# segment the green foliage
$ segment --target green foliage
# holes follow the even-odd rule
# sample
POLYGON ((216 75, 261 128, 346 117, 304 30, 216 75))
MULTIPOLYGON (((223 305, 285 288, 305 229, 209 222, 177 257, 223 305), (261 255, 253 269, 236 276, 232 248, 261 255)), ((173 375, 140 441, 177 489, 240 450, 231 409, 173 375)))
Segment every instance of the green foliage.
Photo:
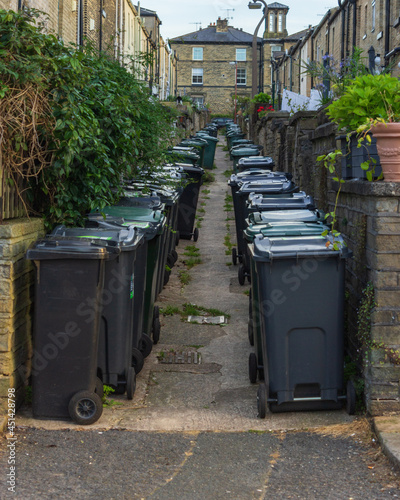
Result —
POLYGON ((250 102, 253 103, 270 103, 272 100, 271 96, 269 94, 261 92, 261 93, 256 94, 251 100, 250 102))
MULTIPOLYGON (((41 14, 31 10, 28 14, 9 11, 0 11, 0 96, 3 100, 11 97, 11 89, 17 88, 24 90, 31 88, 40 93, 50 110, 48 120, 41 125, 31 142, 39 140, 42 147, 41 152, 47 160, 46 168, 35 171, 18 171, 19 175, 31 178, 30 202, 36 211, 45 215, 49 227, 56 223, 77 224, 82 222, 84 214, 93 209, 100 209, 116 200, 119 194, 121 177, 135 177, 145 167, 148 171, 163 160, 163 152, 171 137, 173 114, 150 95, 147 87, 137 79, 131 71, 133 60, 124 66, 108 56, 105 51, 99 54, 89 43, 84 47, 75 48, 67 47, 52 35, 47 35, 40 25, 33 25, 41 14)), ((28 157, 31 144, 27 144, 18 137, 13 137, 15 150, 20 142, 28 157)))
POLYGON ((338 124, 339 129, 346 129, 349 131, 364 131, 370 127, 372 121, 394 122, 400 120, 400 83, 398 79, 387 74, 379 74, 377 75, 370 74, 356 77, 346 88, 342 96, 327 107, 327 113, 331 120, 338 124))

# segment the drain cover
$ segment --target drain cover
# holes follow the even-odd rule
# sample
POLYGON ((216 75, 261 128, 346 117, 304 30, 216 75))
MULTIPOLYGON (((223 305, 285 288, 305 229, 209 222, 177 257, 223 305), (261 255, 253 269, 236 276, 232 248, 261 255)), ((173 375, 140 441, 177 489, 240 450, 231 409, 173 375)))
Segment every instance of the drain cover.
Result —
POLYGON ((160 363, 167 364, 201 364, 201 354, 196 351, 173 351, 166 353, 160 353, 158 356, 160 363))

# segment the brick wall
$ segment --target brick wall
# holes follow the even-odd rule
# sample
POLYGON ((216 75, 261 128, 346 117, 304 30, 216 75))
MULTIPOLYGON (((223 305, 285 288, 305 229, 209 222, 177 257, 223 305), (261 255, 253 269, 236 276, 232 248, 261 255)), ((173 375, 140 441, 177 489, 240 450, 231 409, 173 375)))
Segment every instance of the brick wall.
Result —
MULTIPOLYGON (((376 305, 371 315, 371 339, 394 351, 400 348, 400 183, 371 182, 353 179, 343 183, 337 208, 338 228, 353 253, 353 258, 347 261, 346 278, 346 343, 348 351, 363 372, 365 387, 365 400, 368 411, 375 416, 390 411, 400 411, 400 366, 391 363, 384 349, 374 349, 368 353, 368 362, 364 362, 366 353, 361 348, 357 334, 359 326, 359 311, 364 289, 369 281, 374 286, 376 305)), ((271 113, 247 132, 255 141, 263 145, 265 153, 275 159, 276 169, 291 172, 295 181, 301 189, 314 196, 317 206, 324 211, 333 210, 339 185, 327 175, 327 170, 316 162, 316 157, 337 148, 337 130, 322 111, 318 115, 308 112, 301 112, 290 118, 285 113, 271 113)))
POLYGON ((20 405, 23 399, 23 386, 28 380, 32 350, 31 334, 32 326, 31 310, 33 295, 34 272, 32 264, 25 259, 25 253, 31 242, 35 241, 40 235, 44 234, 43 223, 41 219, 19 219, 7 221, 0 227, 0 290, 2 298, 0 305, 0 431, 4 429, 7 399, 8 388, 16 388, 16 405, 20 405))

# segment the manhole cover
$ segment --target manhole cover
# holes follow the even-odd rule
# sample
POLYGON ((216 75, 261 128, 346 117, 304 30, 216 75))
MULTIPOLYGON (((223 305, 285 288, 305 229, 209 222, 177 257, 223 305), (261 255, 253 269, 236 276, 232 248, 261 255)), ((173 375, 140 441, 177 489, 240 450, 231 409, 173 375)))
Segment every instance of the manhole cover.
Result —
POLYGON ((159 362, 165 364, 201 364, 201 354, 196 351, 173 351, 166 353, 160 353, 158 356, 159 362))

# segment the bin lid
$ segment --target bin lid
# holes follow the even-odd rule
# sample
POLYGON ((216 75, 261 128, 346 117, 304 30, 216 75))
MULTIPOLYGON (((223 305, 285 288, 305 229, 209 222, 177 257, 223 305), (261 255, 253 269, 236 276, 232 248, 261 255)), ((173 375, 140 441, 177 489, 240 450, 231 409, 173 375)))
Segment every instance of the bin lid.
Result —
POLYGON ((208 144, 207 140, 203 139, 200 136, 192 138, 182 140, 178 145, 178 146, 185 145, 192 145, 206 147, 208 144))
POLYGON ((240 139, 235 139, 231 141, 232 143, 232 145, 241 144, 253 144, 255 143, 251 140, 242 138, 240 139))
POLYGON ((175 163, 173 164, 168 164, 165 166, 171 166, 177 168, 179 172, 180 171, 185 173, 189 175, 187 176, 190 177, 190 174, 195 174, 199 176, 203 176, 205 172, 203 168, 197 165, 190 164, 184 163, 175 163))
POLYGON ((116 246, 112 242, 104 240, 94 240, 75 238, 66 238, 59 236, 48 235, 38 240, 31 245, 26 254, 26 258, 30 260, 38 260, 36 261, 47 260, 76 259, 93 260, 110 260, 117 257, 120 253, 120 248, 116 246))
POLYGON ((165 217, 161 212, 157 212, 157 218, 145 217, 135 214, 135 210, 130 212, 124 207, 109 207, 111 213, 103 215, 102 213, 97 212, 89 214, 85 225, 87 228, 96 227, 109 228, 114 226, 123 227, 132 226, 144 234, 145 238, 149 240, 155 237, 156 235, 161 234, 166 221, 165 217))
POLYGON ((247 170, 236 174, 232 174, 228 183, 231 186, 235 186, 242 185, 246 182, 254 180, 272 179, 281 180, 287 180, 285 174, 278 172, 273 172, 270 170, 255 169, 253 170, 247 170))
POLYGON ((247 227, 244 232, 246 237, 249 241, 253 241, 256 235, 260 234, 266 237, 274 237, 279 236, 284 237, 297 237, 313 235, 319 235, 326 231, 330 231, 330 227, 320 221, 311 222, 291 221, 282 221, 278 222, 268 222, 264 224, 252 224, 247 227))
POLYGON ((191 159, 199 160, 200 159, 200 155, 199 155, 195 152, 191 151, 175 150, 168 150, 167 152, 166 150, 166 155, 176 157, 191 159))
POLYGON ((253 258, 255 261, 268 262, 278 259, 293 259, 297 260, 302 258, 307 259, 313 258, 316 259, 323 259, 335 257, 346 258, 351 257, 352 253, 345 244, 341 236, 336 236, 334 241, 339 243, 339 250, 333 250, 333 238, 331 233, 326 236, 316 235, 297 237, 265 237, 258 235, 253 241, 254 249, 253 258))
POLYGON ((313 210, 307 209, 298 210, 294 209, 295 210, 280 210, 264 212, 251 212, 247 220, 249 225, 264 224, 271 222, 283 222, 288 221, 307 222, 311 222, 324 221, 325 214, 317 210, 313 210))
POLYGON ((315 209, 314 201, 312 197, 302 191, 297 193, 291 193, 286 196, 272 198, 261 193, 250 193, 248 200, 248 208, 253 211, 287 210, 300 209, 315 209))
POLYGON ((285 194, 293 193, 299 190, 298 186, 295 185, 292 181, 282 177, 274 178, 274 177, 270 178, 260 178, 260 180, 244 181, 237 193, 240 196, 247 196, 251 193, 285 194))
POLYGON ((259 151, 256 149, 252 148, 248 148, 242 147, 244 148, 236 149, 231 149, 230 153, 232 157, 255 156, 259 155, 259 151))
POLYGON ((275 164, 274 160, 270 157, 266 156, 256 156, 254 157, 244 157, 239 159, 238 162, 238 166, 241 167, 246 168, 250 166, 255 166, 259 168, 262 166, 265 168, 266 167, 270 167, 272 168, 275 164))
POLYGON ((262 150, 263 148, 263 146, 255 144, 247 143, 245 144, 241 144, 233 145, 230 150, 231 152, 243 149, 249 149, 258 150, 262 150))
POLYGON ((159 210, 163 210, 164 206, 159 196, 152 192, 146 193, 138 189, 139 190, 129 190, 129 196, 122 196, 119 200, 118 205, 124 206, 137 207, 141 207, 150 209, 154 211, 159 210))
POLYGON ((219 139, 215 137, 211 136, 205 132, 201 132, 201 131, 196 133, 196 137, 204 137, 204 139, 208 142, 215 142, 215 143, 219 142, 219 139))
POLYGON ((55 228, 51 234, 52 236, 56 236, 58 238, 67 238, 84 239, 94 241, 100 240, 108 242, 122 251, 131 251, 139 247, 143 242, 143 234, 133 227, 123 228, 68 228, 63 225, 60 225, 55 228))
POLYGON ((134 190, 138 187, 141 189, 146 189, 160 197, 161 202, 168 206, 170 206, 178 200, 181 193, 181 189, 176 189, 170 185, 163 185, 154 181, 143 183, 132 181, 132 184, 124 187, 124 196, 129 197, 130 189, 134 190))

